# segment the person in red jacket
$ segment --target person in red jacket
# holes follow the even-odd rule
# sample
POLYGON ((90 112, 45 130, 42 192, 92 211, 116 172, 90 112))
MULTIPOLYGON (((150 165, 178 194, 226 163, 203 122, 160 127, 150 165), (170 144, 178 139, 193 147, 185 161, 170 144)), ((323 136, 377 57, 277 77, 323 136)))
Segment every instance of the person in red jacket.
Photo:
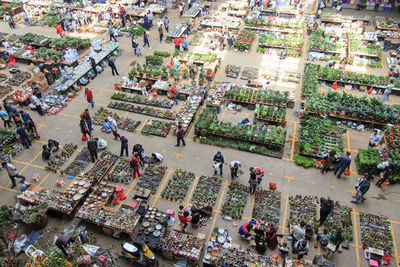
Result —
POLYGON ((175 46, 175 49, 180 50, 180 45, 182 41, 182 39, 180 38, 175 38, 173 42, 174 42, 175 46))
POLYGON ((188 226, 188 222, 189 222, 193 219, 190 216, 189 211, 181 211, 180 213, 179 211, 178 217, 180 222, 183 226, 182 227, 182 232, 184 233, 187 226, 188 226))
POLYGON ((140 163, 139 155, 136 153, 132 156, 131 161, 131 167, 133 170, 132 175, 134 180, 136 178, 136 174, 137 174, 139 178, 141 176, 140 171, 140 167, 139 163, 140 163))
POLYGON ((92 108, 94 108, 93 95, 92 91, 90 89, 86 88, 85 90, 85 94, 87 101, 91 104, 92 108))

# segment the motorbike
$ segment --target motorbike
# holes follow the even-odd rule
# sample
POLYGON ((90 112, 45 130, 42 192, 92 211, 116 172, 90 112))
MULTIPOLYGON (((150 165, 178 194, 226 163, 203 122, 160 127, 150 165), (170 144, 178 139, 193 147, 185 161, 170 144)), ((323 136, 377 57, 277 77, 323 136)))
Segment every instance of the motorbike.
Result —
POLYGON ((143 243, 136 245, 126 242, 122 242, 121 245, 122 253, 126 258, 128 260, 133 261, 141 265, 149 266, 150 265, 158 265, 158 261, 155 256, 155 254, 151 251, 147 245, 143 243))

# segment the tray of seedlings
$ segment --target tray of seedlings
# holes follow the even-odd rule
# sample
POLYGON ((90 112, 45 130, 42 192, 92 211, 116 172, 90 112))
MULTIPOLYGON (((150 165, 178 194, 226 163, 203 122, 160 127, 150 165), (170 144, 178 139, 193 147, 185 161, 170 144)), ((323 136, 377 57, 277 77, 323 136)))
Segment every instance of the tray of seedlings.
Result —
POLYGON ((392 252, 393 246, 393 241, 391 233, 391 225, 387 218, 383 217, 377 215, 367 214, 360 212, 360 217, 361 237, 362 245, 364 249, 371 247, 384 250, 384 252, 390 256, 392 252))
POLYGON ((258 189, 255 194, 255 200, 253 209, 252 218, 257 220, 262 221, 273 224, 274 226, 278 226, 279 224, 281 205, 281 193, 279 192, 261 189, 258 189))
POLYGON ((128 158, 119 158, 118 162, 115 165, 114 169, 107 176, 107 180, 111 182, 123 183, 128 184, 132 178, 132 170, 130 166, 130 159, 128 158))
POLYGON ((144 188, 150 190, 151 194, 155 194, 166 172, 167 168, 168 167, 164 166, 150 165, 145 169, 140 178, 136 183, 136 187, 144 188))
POLYGON ((290 227, 303 221, 307 224, 308 227, 317 232, 318 228, 319 222, 317 218, 317 203, 318 199, 314 196, 307 196, 296 195, 289 197, 289 213, 288 226, 290 227))
POLYGON ((246 207, 247 200, 249 193, 249 189, 248 187, 238 183, 239 182, 233 182, 229 185, 229 189, 226 195, 224 203, 222 207, 222 215, 227 219, 240 219, 242 216, 244 209, 245 205, 246 207))
POLYGON ((195 177, 195 174, 191 172, 186 171, 179 169, 177 169, 169 180, 166 186, 161 194, 161 197, 171 201, 182 202, 185 198, 189 189, 189 188, 195 177))
POLYGON ((90 154, 88 149, 86 147, 82 149, 82 150, 76 157, 74 160, 64 171, 65 174, 75 176, 82 172, 83 170, 88 164, 91 160, 90 154))
POLYGON ((221 179, 217 177, 215 177, 201 176, 197 184, 192 197, 191 201, 195 207, 200 209, 207 206, 214 206, 217 200, 220 191, 221 183, 221 179))

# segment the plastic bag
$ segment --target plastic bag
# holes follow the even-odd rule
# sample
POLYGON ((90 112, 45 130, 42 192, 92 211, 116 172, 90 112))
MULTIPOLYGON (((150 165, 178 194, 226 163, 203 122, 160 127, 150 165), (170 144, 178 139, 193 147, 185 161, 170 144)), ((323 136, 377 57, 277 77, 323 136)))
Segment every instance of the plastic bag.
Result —
POLYGON ((92 259, 91 261, 91 256, 89 255, 83 255, 81 256, 76 260, 78 264, 86 265, 91 263, 92 259))
POLYGON ((85 244, 84 243, 83 248, 90 256, 94 256, 99 248, 98 246, 90 245, 89 244, 85 244))
POLYGON ((18 255, 22 250, 26 242, 27 240, 28 242, 28 237, 24 234, 23 234, 14 241, 13 248, 16 255, 18 255))
POLYGON ((72 235, 74 234, 76 229, 75 225, 71 224, 73 225, 68 226, 64 228, 63 233, 65 235, 72 235))

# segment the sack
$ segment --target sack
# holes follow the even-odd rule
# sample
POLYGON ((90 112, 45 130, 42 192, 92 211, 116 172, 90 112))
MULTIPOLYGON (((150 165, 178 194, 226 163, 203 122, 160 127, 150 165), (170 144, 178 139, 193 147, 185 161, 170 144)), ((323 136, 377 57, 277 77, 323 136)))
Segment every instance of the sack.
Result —
POLYGON ((83 133, 82 136, 81 140, 83 141, 87 141, 87 139, 85 135, 83 133))
POLYGON ((327 248, 333 252, 336 252, 336 245, 332 244, 334 243, 329 242, 327 245, 327 248))
POLYGON ((270 190, 271 190, 275 191, 277 188, 276 183, 271 183, 270 181, 269 186, 270 190))
POLYGON ((344 173, 344 175, 348 176, 349 174, 350 176, 350 170, 345 170, 344 173))

